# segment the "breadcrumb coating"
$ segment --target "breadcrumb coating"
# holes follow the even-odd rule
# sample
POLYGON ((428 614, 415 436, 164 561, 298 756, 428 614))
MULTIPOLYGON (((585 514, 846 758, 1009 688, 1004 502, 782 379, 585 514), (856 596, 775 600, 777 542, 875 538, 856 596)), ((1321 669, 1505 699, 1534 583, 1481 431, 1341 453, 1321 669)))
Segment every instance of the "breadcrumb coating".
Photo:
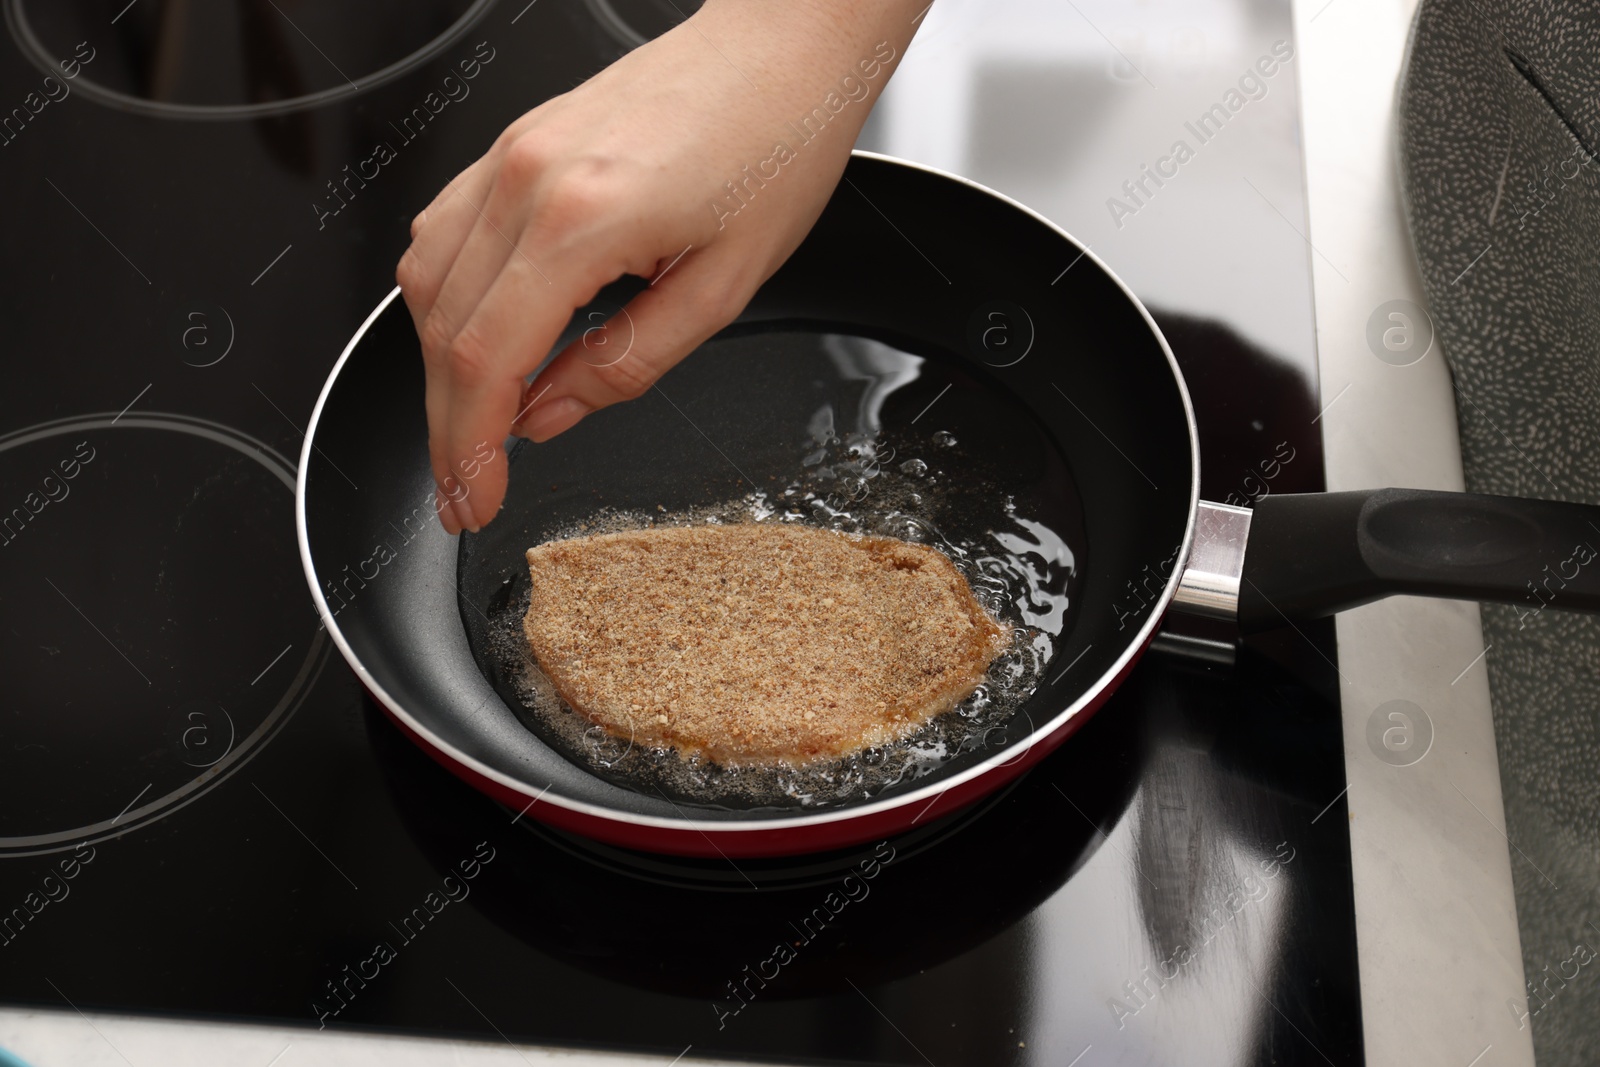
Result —
POLYGON ((615 734, 648 746, 669 746, 725 764, 792 763, 838 757, 905 736, 970 695, 1007 642, 1007 632, 988 616, 950 560, 935 549, 890 538, 856 536, 803 526, 749 523, 649 529, 553 541, 527 550, 533 589, 523 631, 541 670, 568 705, 615 734))

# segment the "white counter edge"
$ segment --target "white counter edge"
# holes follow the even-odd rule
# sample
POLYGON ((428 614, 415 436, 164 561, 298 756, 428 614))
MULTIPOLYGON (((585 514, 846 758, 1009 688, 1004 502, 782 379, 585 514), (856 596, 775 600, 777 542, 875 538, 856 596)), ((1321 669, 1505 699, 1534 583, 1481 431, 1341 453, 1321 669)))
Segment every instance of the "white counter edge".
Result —
MULTIPOLYGON (((1533 1064, 1531 1032, 1511 1008, 1522 1003, 1524 980, 1478 605, 1397 597, 1337 617, 1363 1025, 1368 1064, 1522 1067, 1533 1064), (1414 765, 1396 766, 1382 760, 1368 740, 1368 720, 1380 704, 1408 700, 1424 710, 1433 727, 1432 747, 1414 765)), ((1450 376, 1437 347, 1413 366, 1399 367, 1376 358, 1366 342, 1368 320, 1380 305, 1399 298, 1425 305, 1401 211, 1394 145, 1394 93, 1416 0, 1293 0, 1298 45, 1319 358, 1329 490, 1393 486, 1453 490, 1463 488, 1459 442, 1450 376)))

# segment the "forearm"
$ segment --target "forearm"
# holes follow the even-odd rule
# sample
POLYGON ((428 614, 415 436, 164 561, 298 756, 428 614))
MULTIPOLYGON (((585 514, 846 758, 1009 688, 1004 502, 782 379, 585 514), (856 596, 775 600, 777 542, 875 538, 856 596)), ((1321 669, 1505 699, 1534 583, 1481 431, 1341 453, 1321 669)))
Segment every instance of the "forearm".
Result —
MULTIPOLYGON (((852 142, 910 44, 930 4, 929 0, 708 0, 689 22, 741 75, 749 92, 787 101, 814 101, 812 107, 826 111, 831 125, 852 142)), ((799 127, 805 111, 790 120, 799 127)), ((784 136, 785 130, 774 129, 774 137, 784 136)), ((817 131, 799 128, 801 136, 817 131)))

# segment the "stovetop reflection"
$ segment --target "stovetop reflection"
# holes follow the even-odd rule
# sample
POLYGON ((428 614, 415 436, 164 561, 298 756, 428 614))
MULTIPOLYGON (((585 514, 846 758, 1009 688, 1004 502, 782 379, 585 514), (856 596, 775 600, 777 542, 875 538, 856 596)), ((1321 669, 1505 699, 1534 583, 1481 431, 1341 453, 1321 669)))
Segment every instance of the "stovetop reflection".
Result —
MULTIPOLYGON (((735 865, 636 855, 556 835, 472 792, 410 745, 341 671, 326 672, 311 702, 255 764, 213 796, 126 838, 100 842, 61 902, 48 904, 8 945, 0 996, 50 1004, 49 977, 80 1006, 233 1015, 331 1025, 477 1034, 485 1018, 514 1039, 663 1051, 918 1063, 920 1047, 942 1063, 1065 1062, 1090 1043, 1110 1052, 1107 1062, 1163 1058, 1191 1042, 1235 1049, 1234 1063, 1304 1054, 1308 1041, 1341 1064, 1359 1056, 1348 926, 1348 852, 1340 822, 1316 817, 1341 789, 1332 671, 1286 670, 1295 646, 1270 640, 1229 670, 1152 657, 1075 739, 1009 791, 972 814, 849 854, 735 865)), ((5 889, 18 899, 52 869, 55 857, 0 868, 5 889)))

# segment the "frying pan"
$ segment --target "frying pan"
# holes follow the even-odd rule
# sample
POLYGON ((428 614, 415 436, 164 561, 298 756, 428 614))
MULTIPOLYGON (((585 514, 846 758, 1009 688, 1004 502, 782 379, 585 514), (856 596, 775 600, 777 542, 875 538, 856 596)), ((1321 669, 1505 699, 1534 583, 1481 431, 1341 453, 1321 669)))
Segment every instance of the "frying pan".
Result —
MULTIPOLYGON (((597 413, 548 444, 513 450, 506 509, 480 535, 447 536, 433 518, 420 349, 397 290, 380 303, 341 353, 310 418, 297 479, 297 529, 304 569, 324 625, 353 670, 393 722, 437 761, 516 812, 619 846, 683 855, 736 857, 799 854, 873 841, 964 808, 1022 774, 1075 732, 1135 666, 1169 607, 1237 622, 1242 631, 1320 615, 1396 593, 1518 602, 1521 610, 1600 609, 1600 509, 1573 504, 1403 490, 1265 497, 1250 511, 1200 501, 1196 422, 1178 365, 1142 303, 1086 248, 1026 207, 957 176, 859 151, 813 231, 728 331, 667 375, 647 397, 597 413), (798 379, 777 335, 858 338, 916 356, 917 380, 876 381, 859 400, 875 424, 921 441, 935 428, 1016 475, 1014 490, 1073 532, 1066 615, 1034 693, 981 744, 899 784, 819 810, 701 806, 595 775, 530 731, 485 671, 479 630, 522 566, 521 550, 598 508, 686 508, 780 485, 784 450, 803 425, 819 378, 798 379)), ((575 316, 568 337, 619 307, 638 283, 624 279, 575 316)))

